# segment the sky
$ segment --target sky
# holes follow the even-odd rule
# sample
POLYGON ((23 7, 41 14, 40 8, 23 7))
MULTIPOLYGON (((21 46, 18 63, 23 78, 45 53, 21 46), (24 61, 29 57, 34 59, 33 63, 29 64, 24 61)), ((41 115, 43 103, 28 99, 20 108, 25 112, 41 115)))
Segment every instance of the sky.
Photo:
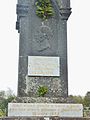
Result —
MULTIPOLYGON (((84 96, 87 92, 88 91, 90 91, 90 13, 89 15, 90 7, 90 0, 71 0, 71 3, 72 13, 67 23, 68 49, 68 85, 69 95, 80 95, 84 96)), ((0 3, 0 90, 6 90, 9 88, 10 88, 15 92, 13 93, 17 94, 18 74, 18 60, 19 52, 18 54, 19 48, 19 35, 17 31, 15 30, 16 14, 16 6, 17 0, 2 0, 0 3)))

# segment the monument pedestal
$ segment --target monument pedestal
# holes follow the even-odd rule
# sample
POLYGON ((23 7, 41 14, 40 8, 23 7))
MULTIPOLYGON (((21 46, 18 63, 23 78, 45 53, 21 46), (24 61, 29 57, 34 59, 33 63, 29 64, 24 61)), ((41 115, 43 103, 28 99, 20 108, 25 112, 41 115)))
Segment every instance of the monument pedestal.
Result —
POLYGON ((18 97, 13 101, 11 102, 13 103, 9 103, 8 108, 8 116, 12 117, 13 116, 26 116, 32 118, 32 116, 36 117, 37 119, 38 115, 40 117, 48 117, 48 120, 49 120, 50 117, 56 117, 54 116, 63 117, 83 117, 83 108, 82 104, 75 104, 74 101, 69 98, 57 97, 59 98, 55 97, 57 98, 49 97, 18 97))
POLYGON ((62 117, 83 117, 83 108, 82 104, 74 104, 58 103, 9 103, 8 108, 8 116, 25 116, 30 117, 34 116, 37 117, 37 116, 42 117, 47 117, 49 120, 49 117, 52 117, 50 116, 55 117, 55 116, 62 117))

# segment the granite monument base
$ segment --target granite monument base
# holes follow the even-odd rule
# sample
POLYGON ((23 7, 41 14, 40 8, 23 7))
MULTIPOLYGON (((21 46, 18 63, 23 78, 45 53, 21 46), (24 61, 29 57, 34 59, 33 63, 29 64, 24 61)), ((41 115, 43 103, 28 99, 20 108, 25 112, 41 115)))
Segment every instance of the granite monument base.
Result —
POLYGON ((60 98, 59 97, 57 98, 41 97, 35 97, 37 98, 31 97, 32 98, 28 97, 17 97, 15 100, 8 104, 8 116, 10 117, 25 116, 29 118, 30 116, 30 119, 33 119, 32 116, 36 117, 35 120, 38 117, 40 117, 40 119, 45 117, 48 117, 48 119, 46 118, 46 120, 51 120, 50 118, 53 117, 58 116, 58 120, 61 117, 67 118, 66 117, 70 118, 68 117, 74 118, 72 117, 76 118, 79 117, 79 118, 83 117, 83 108, 82 104, 75 104, 69 97, 67 98, 62 98, 64 97, 60 98))
POLYGON ((48 117, 52 116, 65 117, 83 117, 83 105, 81 104, 74 104, 58 103, 9 103, 8 106, 8 116, 25 116, 29 117, 36 116, 36 117, 38 116, 43 117, 41 116, 46 117, 50 118, 48 117))

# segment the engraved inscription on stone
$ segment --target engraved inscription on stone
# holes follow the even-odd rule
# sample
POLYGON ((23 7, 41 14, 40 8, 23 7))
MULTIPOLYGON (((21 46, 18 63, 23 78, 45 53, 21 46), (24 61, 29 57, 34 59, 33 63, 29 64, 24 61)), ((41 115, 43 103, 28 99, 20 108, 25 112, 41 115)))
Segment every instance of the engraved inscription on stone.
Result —
POLYGON ((83 117, 83 108, 82 104, 57 104, 53 103, 55 104, 51 103, 9 103, 8 110, 8 116, 53 116, 68 117, 83 117))
POLYGON ((28 56, 28 75, 31 76, 60 76, 60 61, 59 57, 53 57, 39 56, 28 56))

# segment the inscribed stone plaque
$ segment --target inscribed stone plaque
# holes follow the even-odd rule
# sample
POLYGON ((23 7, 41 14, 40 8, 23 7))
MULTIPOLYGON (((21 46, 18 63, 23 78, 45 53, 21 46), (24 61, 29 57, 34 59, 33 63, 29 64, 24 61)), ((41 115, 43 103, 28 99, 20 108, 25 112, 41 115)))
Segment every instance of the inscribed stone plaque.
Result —
POLYGON ((31 76, 60 76, 60 61, 59 57, 53 57, 39 56, 28 56, 28 75, 31 76))
POLYGON ((57 104, 53 103, 55 104, 51 103, 9 103, 8 108, 8 116, 53 116, 68 117, 83 117, 83 108, 82 104, 57 104))

